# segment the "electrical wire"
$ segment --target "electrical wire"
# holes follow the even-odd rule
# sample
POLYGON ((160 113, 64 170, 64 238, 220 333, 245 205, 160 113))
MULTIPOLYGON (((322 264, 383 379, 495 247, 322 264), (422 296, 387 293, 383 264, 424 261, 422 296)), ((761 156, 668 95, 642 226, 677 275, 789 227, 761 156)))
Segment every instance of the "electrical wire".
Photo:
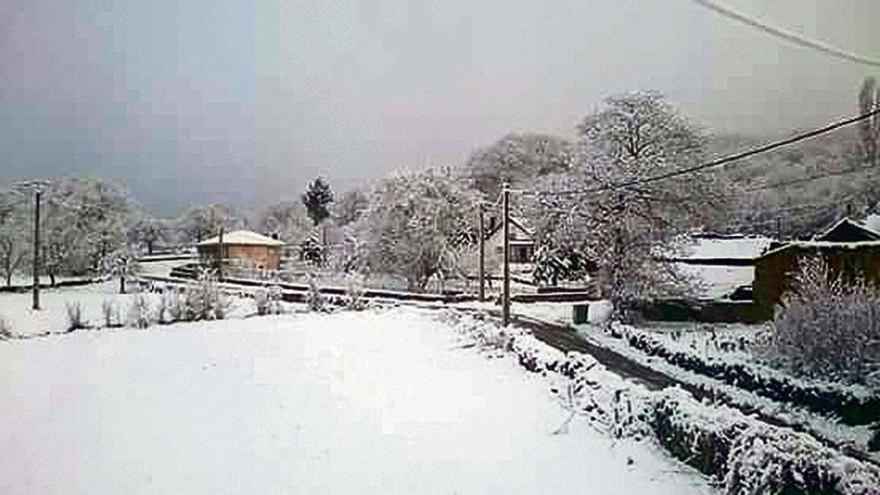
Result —
POLYGON ((531 191, 530 194, 545 195, 569 195, 586 194, 611 190, 615 190, 691 174, 764 153, 830 132, 835 130, 867 119, 880 114, 880 107, 871 111, 827 125, 823 127, 795 135, 789 138, 773 142, 738 153, 713 160, 709 162, 664 173, 642 179, 636 179, 588 188, 557 191, 531 191))
POLYGON ((772 26, 756 19, 735 11, 710 0, 691 0, 695 3, 728 18, 732 19, 755 28, 765 33, 785 40, 805 48, 808 48, 841 59, 860 64, 875 67, 880 67, 880 60, 874 59, 840 49, 826 43, 807 38, 799 34, 772 26))

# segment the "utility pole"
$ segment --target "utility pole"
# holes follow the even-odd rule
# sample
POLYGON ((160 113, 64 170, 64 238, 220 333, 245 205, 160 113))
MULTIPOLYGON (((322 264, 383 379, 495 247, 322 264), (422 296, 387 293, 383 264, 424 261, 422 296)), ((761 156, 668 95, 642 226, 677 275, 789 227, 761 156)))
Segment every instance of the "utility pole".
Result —
POLYGON ((218 281, 222 282, 223 278, 223 261, 224 257, 223 248, 223 244, 224 228, 225 227, 221 226, 219 231, 218 246, 218 281))
POLYGON ((40 262, 40 213, 41 191, 38 187, 35 191, 34 231, 33 256, 33 310, 40 310, 39 286, 40 262))
POLYGON ((478 300, 482 303, 485 299, 485 242, 484 219, 484 207, 481 202, 478 209, 478 227, 479 249, 479 276, 478 281, 479 285, 478 290, 478 300))
POLYGON ((505 327, 509 325, 510 317, 510 269, 509 265, 510 259, 509 231, 510 215, 509 209, 510 207, 510 194, 509 185, 505 182, 503 190, 503 240, 504 244, 503 251, 503 283, 502 306, 502 325, 505 327))

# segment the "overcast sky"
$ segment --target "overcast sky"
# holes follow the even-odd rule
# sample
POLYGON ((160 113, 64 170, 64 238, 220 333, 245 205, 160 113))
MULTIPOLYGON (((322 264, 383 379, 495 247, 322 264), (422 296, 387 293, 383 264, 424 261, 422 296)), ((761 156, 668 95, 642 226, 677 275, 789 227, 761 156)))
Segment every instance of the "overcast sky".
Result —
MULTIPOLYGON (((227 202, 250 205, 297 198, 307 181, 321 173, 339 191, 397 170, 461 164, 470 152, 511 132, 536 131, 573 136, 575 124, 606 95, 636 89, 660 89, 689 116, 712 132, 783 134, 855 113, 858 85, 873 69, 797 47, 721 17, 689 0, 443 1, 364 0, 344 2, 172 0, 3 0, 0 4, 0 179, 100 176, 125 182, 137 198, 159 214, 173 214, 190 203, 227 202)), ((866 56, 880 57, 880 0, 723 0, 724 4, 772 24, 866 56)))

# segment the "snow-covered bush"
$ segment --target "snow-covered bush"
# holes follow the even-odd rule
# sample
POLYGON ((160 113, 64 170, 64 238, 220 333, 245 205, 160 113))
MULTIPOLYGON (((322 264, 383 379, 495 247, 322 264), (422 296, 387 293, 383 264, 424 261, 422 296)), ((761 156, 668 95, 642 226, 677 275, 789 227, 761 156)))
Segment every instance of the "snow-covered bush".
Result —
POLYGON ((800 375, 834 377, 861 383, 880 366, 880 296, 875 289, 860 281, 846 283, 834 275, 826 262, 821 257, 802 261, 794 280, 793 291, 786 296, 774 319, 771 352, 775 360, 800 375))
POLYGON ((189 284, 184 292, 180 319, 187 321, 225 319, 229 303, 220 291, 215 273, 209 270, 204 270, 199 275, 199 280, 195 283, 189 284))
POLYGON ((676 457, 706 474, 712 475, 722 481, 725 493, 734 494, 775 493, 830 493, 860 495, 880 495, 880 469, 873 465, 847 456, 839 451, 826 447, 809 435, 769 425, 727 407, 699 403, 688 394, 680 389, 668 389, 652 394, 649 422, 659 442, 676 457))
POLYGON ((849 425, 861 425, 880 420, 880 394, 854 392, 853 386, 826 380, 810 380, 794 377, 790 374, 751 360, 711 359, 698 349, 693 349, 669 346, 655 333, 628 326, 614 325, 614 335, 649 357, 662 359, 668 363, 690 372, 700 374, 770 399, 803 407, 814 412, 839 419, 841 423, 849 425))
POLYGON ((327 252, 315 233, 305 238, 301 243, 299 247, 300 252, 299 253, 300 260, 311 264, 315 266, 322 266, 326 260, 327 256, 327 252))
POLYGON ((157 318, 160 324, 169 324, 183 319, 183 296, 180 291, 170 288, 161 294, 157 309, 157 318))
POLYGON ((11 326, 10 324, 3 315, 0 315, 0 340, 10 339, 13 336, 11 326))
MULTIPOLYGON (((617 437, 653 437, 673 456, 717 480, 727 494, 790 493, 859 495, 880 495, 880 468, 822 444, 810 435, 770 425, 730 407, 699 402, 681 388, 669 388, 655 392, 632 386, 580 353, 563 353, 539 341, 532 335, 516 328, 502 330, 490 321, 451 313, 460 332, 482 347, 481 343, 490 342, 503 332, 508 342, 503 348, 514 355, 525 369, 548 377, 566 409, 588 418, 594 426, 606 426, 609 433, 617 437)), ((565 433, 566 423, 556 433, 565 433)))
POLYGON ((281 289, 278 285, 274 284, 270 286, 258 288, 254 295, 255 306, 258 315, 263 315, 278 314, 282 312, 281 301, 281 289))
POLYGON ((120 325, 121 323, 119 315, 119 311, 115 301, 111 299, 104 299, 101 306, 102 314, 105 328, 109 328, 120 325))
POLYGON ((86 323, 83 316, 82 306, 80 302, 66 302, 65 304, 67 320, 67 331, 69 332, 81 329, 86 328, 86 323))
POLYGON ((308 290, 305 296, 307 306, 310 311, 323 311, 327 305, 327 299, 325 295, 321 293, 317 278, 314 274, 308 274, 308 290))
POLYGON ((367 307, 367 301, 364 297, 365 291, 363 277, 358 274, 352 273, 347 277, 345 294, 344 299, 344 304, 347 309, 358 311, 367 307))
POLYGON ((147 295, 142 293, 138 293, 131 298, 127 318, 130 326, 142 329, 148 328, 154 322, 154 312, 147 295))

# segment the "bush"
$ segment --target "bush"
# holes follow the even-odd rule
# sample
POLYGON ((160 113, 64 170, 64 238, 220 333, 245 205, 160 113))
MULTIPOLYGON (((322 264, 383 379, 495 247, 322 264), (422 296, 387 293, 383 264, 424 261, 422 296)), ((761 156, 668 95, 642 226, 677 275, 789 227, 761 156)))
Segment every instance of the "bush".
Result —
POLYGON ((158 319, 161 324, 167 324, 182 320, 184 315, 183 308, 183 297, 180 291, 174 288, 170 288, 169 290, 165 291, 159 301, 159 306, 157 310, 157 315, 158 319))
POLYGON ((864 281, 845 283, 838 277, 834 277, 826 262, 815 257, 802 263, 801 269, 794 279, 794 290, 786 296, 773 321, 773 336, 769 355, 778 363, 801 375, 833 377, 861 384, 880 366, 880 298, 874 288, 868 287, 864 281))
POLYGON ((148 328, 153 322, 153 310, 146 295, 141 293, 138 293, 132 297, 128 311, 128 323, 130 326, 142 329, 148 328))
POLYGON ((358 311, 365 309, 367 302, 364 296, 365 291, 364 288, 363 277, 357 274, 351 274, 347 277, 346 288, 344 299, 344 306, 348 309, 358 311))
POLYGON ((216 276, 213 271, 205 270, 200 274, 197 283, 189 284, 185 290, 179 320, 191 321, 221 319, 225 318, 229 304, 219 289, 216 276))
POLYGON ((105 328, 109 328, 121 325, 118 308, 115 302, 111 299, 104 299, 101 306, 103 319, 105 328))
POLYGON ((65 302, 67 321, 67 331, 70 332, 80 329, 87 328, 83 315, 81 302, 65 302))
POLYGON ((5 340, 13 337, 11 326, 9 322, 0 314, 0 340, 5 340))
POLYGON ((309 289, 306 295, 306 303, 309 310, 314 311, 322 311, 326 309, 327 301, 325 295, 320 292, 320 288, 318 284, 317 277, 313 274, 309 274, 308 279, 308 285, 309 289))
POLYGON ((279 314, 282 312, 281 299, 281 288, 277 285, 274 284, 268 287, 262 287, 257 290, 254 295, 254 299, 257 313, 259 315, 279 314))

